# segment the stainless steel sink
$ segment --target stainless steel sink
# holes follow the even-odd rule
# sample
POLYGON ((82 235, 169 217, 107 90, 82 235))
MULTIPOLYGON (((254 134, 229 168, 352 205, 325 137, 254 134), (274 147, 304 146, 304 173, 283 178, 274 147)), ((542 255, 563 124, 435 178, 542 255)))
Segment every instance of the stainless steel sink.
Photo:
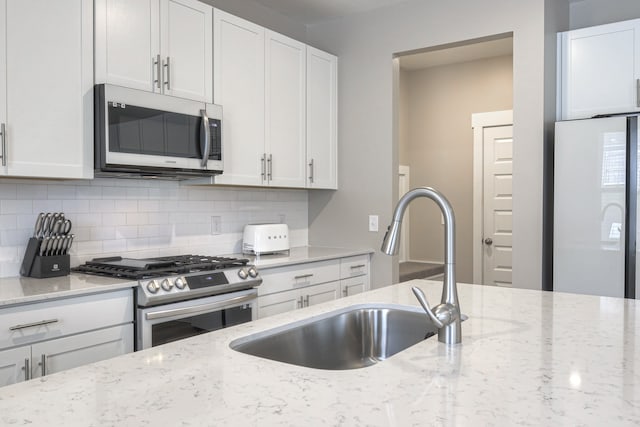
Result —
POLYGON ((406 306, 384 304, 376 305, 369 304, 352 306, 317 317, 301 321, 263 332, 236 339, 229 345, 233 350, 264 358, 291 364, 319 369, 340 370, 366 367, 386 359, 415 344, 437 334, 437 329, 428 318, 422 309, 406 306))

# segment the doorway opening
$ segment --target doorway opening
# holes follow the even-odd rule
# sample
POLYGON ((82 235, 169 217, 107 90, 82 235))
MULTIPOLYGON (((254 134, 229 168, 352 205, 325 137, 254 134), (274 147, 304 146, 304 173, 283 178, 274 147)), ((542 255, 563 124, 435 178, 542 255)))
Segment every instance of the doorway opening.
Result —
MULTIPOLYGON (((397 111, 398 153, 399 164, 410 168, 409 188, 424 186, 434 187, 445 195, 454 208, 456 223, 456 273, 458 282, 482 283, 474 273, 474 248, 483 243, 474 237, 474 222, 478 214, 474 209, 474 186, 477 179, 474 175, 474 135, 472 125, 472 114, 513 109, 513 34, 503 34, 485 38, 403 53, 396 56, 398 63, 397 111)), ((414 203, 409 209, 411 218, 403 223, 410 238, 405 259, 406 263, 412 263, 412 278, 416 278, 415 265, 425 264, 425 271, 434 272, 430 266, 443 264, 444 226, 438 207, 430 203, 414 203)), ((400 281, 403 280, 403 264, 400 268, 400 281)))

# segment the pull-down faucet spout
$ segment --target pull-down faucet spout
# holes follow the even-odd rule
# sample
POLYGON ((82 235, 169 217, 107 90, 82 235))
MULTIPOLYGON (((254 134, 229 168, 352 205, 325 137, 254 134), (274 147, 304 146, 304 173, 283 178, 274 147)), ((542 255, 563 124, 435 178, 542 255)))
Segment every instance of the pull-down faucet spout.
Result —
POLYGON ((448 344, 461 343, 461 315, 455 277, 455 222, 453 209, 447 199, 435 189, 427 187, 420 187, 409 191, 400 199, 395 209, 392 222, 388 229, 383 241, 381 250, 388 255, 396 255, 398 251, 402 221, 403 215, 410 202, 419 197, 425 197, 434 201, 440 208, 444 218, 445 230, 445 257, 443 288, 441 302, 431 310, 422 291, 418 287, 412 290, 429 316, 438 328, 439 341, 448 344))

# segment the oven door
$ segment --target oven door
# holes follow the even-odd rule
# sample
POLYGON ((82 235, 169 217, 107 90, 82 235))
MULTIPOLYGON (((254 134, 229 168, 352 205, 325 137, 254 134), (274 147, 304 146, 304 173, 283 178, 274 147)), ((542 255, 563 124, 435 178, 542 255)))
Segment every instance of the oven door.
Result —
POLYGON ((136 350, 144 349, 197 335, 247 322, 254 320, 256 311, 254 305, 257 298, 257 289, 251 289, 231 293, 151 307, 141 307, 137 309, 137 337, 136 350))

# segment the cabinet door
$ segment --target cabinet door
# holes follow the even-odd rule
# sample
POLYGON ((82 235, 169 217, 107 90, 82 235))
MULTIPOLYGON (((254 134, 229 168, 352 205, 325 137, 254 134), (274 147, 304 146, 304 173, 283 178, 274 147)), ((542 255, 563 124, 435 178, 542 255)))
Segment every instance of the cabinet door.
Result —
POLYGON ((329 301, 332 301, 340 297, 340 281, 331 282, 312 286, 299 290, 304 296, 304 306, 309 306, 329 301))
POLYGON ((341 289, 341 296, 345 297, 361 293, 365 291, 369 288, 369 275, 360 276, 347 279, 343 279, 340 281, 341 289))
POLYGON ((95 83, 108 83, 148 91, 160 91, 161 87, 156 60, 160 53, 159 36, 159 0, 95 0, 95 43, 96 47, 95 58, 95 83))
POLYGON ((307 51, 307 159, 309 170, 308 187, 314 188, 337 189, 337 57, 308 46, 307 51))
POLYGON ((561 119, 587 118, 599 114, 636 111, 640 109, 639 89, 640 67, 640 19, 588 28, 561 33, 560 38, 561 66, 561 119))
POLYGON ((298 290, 294 290, 267 295, 259 296, 257 306, 258 306, 257 313, 257 318, 262 318, 277 314, 288 312, 302 307, 302 296, 298 290))
POLYGON ((171 95, 206 102, 213 102, 212 49, 212 7, 195 0, 162 0, 160 13, 161 57, 163 73, 163 93, 171 95))
POLYGON ((12 349, 0 351, 0 387, 27 380, 27 370, 30 363, 31 353, 30 345, 12 349))
POLYGON ((268 158, 269 186, 306 187, 306 149, 306 45, 277 33, 267 30, 266 35, 265 66, 266 98, 266 137, 265 145, 268 158))
POLYGON ((133 324, 127 324, 43 342, 32 345, 32 378, 57 372, 79 366, 103 360, 128 353, 133 351, 133 324))
POLYGON ((222 130, 224 173, 215 178, 215 183, 246 185, 262 185, 266 177, 263 173, 266 166, 264 156, 265 110, 264 53, 265 32, 262 27, 214 8, 214 102, 223 106, 223 126, 222 130))
POLYGON ((93 2, 89 0, 63 0, 54 2, 47 0, 9 0, 6 4, 6 93, 6 133, 5 137, 6 173, 13 176, 64 178, 93 178, 93 131, 92 127, 93 89, 93 2))

